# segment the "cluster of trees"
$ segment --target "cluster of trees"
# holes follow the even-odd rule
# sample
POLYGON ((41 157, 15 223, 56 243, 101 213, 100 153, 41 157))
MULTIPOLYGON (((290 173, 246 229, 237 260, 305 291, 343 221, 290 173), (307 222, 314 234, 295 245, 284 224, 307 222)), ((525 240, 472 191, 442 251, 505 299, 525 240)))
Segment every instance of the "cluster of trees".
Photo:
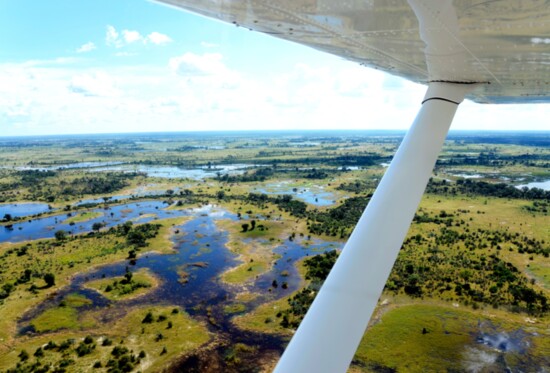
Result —
MULTIPOLYGON (((42 273, 28 268, 21 272, 18 278, 13 280, 4 282, 0 289, 0 300, 6 299, 16 288, 19 285, 27 284, 34 278, 42 278, 46 284, 41 288, 47 288, 51 287, 55 285, 55 275, 50 272, 42 273)), ((29 289, 30 291, 35 292, 40 288, 33 284, 29 289)))
POLYGON ((490 304, 495 307, 506 306, 512 309, 523 310, 535 314, 546 314, 549 309, 548 300, 542 291, 537 292, 533 287, 534 281, 528 279, 512 264, 500 258, 498 252, 510 244, 517 247, 518 252, 529 251, 535 255, 549 255, 542 241, 537 241, 518 234, 512 234, 500 231, 478 230, 474 232, 458 232, 442 226, 438 232, 425 235, 418 234, 407 239, 402 248, 386 286, 387 290, 397 293, 402 292, 414 297, 437 296, 450 301, 459 301, 477 306, 481 303, 490 304))
POLYGON ((454 214, 450 214, 445 212, 446 211, 442 211, 436 215, 432 215, 425 212, 419 213, 415 213, 413 220, 413 222, 420 224, 422 223, 426 223, 443 224, 448 227, 454 226, 460 226, 466 222, 463 220, 459 220, 454 218, 454 214))
POLYGON ((137 290, 141 288, 147 288, 151 286, 149 284, 137 281, 133 278, 133 274, 127 267, 123 279, 119 280, 115 280, 110 284, 106 285, 105 292, 109 292, 116 291, 120 295, 130 294, 137 290))
POLYGON ((244 182, 262 182, 281 174, 291 177, 310 179, 327 179, 332 173, 339 172, 334 169, 317 169, 319 168, 301 169, 297 168, 293 169, 278 169, 276 163, 271 167, 262 167, 252 171, 248 171, 241 175, 231 175, 227 174, 223 175, 216 175, 219 181, 231 183, 244 182))
POLYGON ((91 176, 85 176, 78 178, 76 178, 70 181, 61 180, 59 184, 61 187, 61 194, 74 196, 90 194, 108 194, 121 189, 129 185, 128 180, 137 176, 137 174, 111 173, 101 174, 91 176))
POLYGON ((284 195, 271 197, 264 194, 250 193, 245 200, 250 203, 263 207, 268 203, 273 203, 282 210, 289 213, 293 216, 300 218, 306 218, 309 233, 320 235, 324 234, 330 236, 344 238, 349 235, 360 217, 370 199, 370 196, 353 197, 345 200, 343 204, 337 207, 323 211, 313 210, 307 210, 307 203, 293 199, 291 195, 284 195))
POLYGON ((136 173, 101 173, 74 178, 69 178, 57 177, 62 173, 59 171, 24 170, 13 173, 15 179, 12 183, 2 184, 2 188, 6 191, 13 190, 18 190, 27 188, 27 193, 21 197, 31 200, 53 202, 62 197, 76 197, 84 195, 103 194, 107 194, 121 189, 129 185, 129 180, 140 175, 136 173))
POLYGON ((362 214, 371 197, 364 196, 347 198, 343 204, 337 207, 320 212, 316 210, 308 211, 308 228, 310 233, 320 235, 324 234, 330 236, 344 238, 348 237, 362 214))
POLYGON ((541 213, 547 215, 550 210, 550 201, 534 201, 531 206, 526 206, 525 209, 530 212, 541 213))
MULTIPOLYGON (((47 240, 36 242, 36 253, 45 254, 53 253, 56 247, 66 244, 68 240, 81 240, 90 237, 113 234, 113 235, 125 238, 125 242, 118 242, 111 248, 112 252, 116 252, 124 249, 128 250, 128 258, 131 264, 135 263, 139 249, 148 245, 147 240, 156 237, 160 229, 160 225, 147 223, 146 224, 134 225, 130 221, 104 232, 91 232, 87 235, 83 236, 68 236, 67 232, 60 230, 55 232, 56 243, 47 240)), ((34 279, 42 279, 46 285, 39 287, 33 284, 27 289, 31 292, 35 292, 41 289, 48 288, 54 286, 56 280, 55 273, 60 267, 55 268, 51 267, 51 263, 47 260, 48 266, 39 265, 35 268, 27 268, 21 271, 18 276, 14 279, 12 270, 6 266, 0 267, 0 300, 4 299, 10 296, 17 286, 28 284, 34 279)), ((123 293, 131 292, 146 285, 132 280, 132 274, 127 272, 126 279, 111 286, 111 291, 115 289, 123 293)), ((18 248, 6 250, 0 258, 0 261, 10 255, 15 255, 19 257, 26 256, 31 248, 31 244, 27 244, 18 248)), ((73 266, 74 262, 69 262, 69 267, 73 266)))
POLYGON ((303 178, 308 179, 324 179, 329 177, 329 175, 326 170, 325 170, 313 168, 312 169, 306 172, 303 176, 303 178))
MULTIPOLYGON (((12 200, 16 200, 21 198, 20 194, 22 189, 29 188, 33 188, 35 185, 47 183, 49 178, 55 177, 58 173, 56 171, 44 170, 45 171, 37 170, 21 170, 23 171, 18 171, 6 173, 2 179, 5 177, 10 181, 4 181, 0 182, 0 202, 4 202, 12 200), (13 177, 8 177, 8 175, 13 177)), ((31 195, 26 199, 33 199, 31 195)))
POLYGON ((57 171, 47 170, 23 170, 18 172, 18 176, 20 177, 20 181, 19 185, 23 187, 31 187, 38 183, 42 182, 46 179, 53 177, 57 175, 57 171))
MULTIPOLYGON (((147 240, 156 237, 161 226, 160 224, 154 224, 148 223, 137 225, 133 225, 132 221, 128 221, 123 224, 109 229, 109 233, 115 233, 115 234, 126 238, 126 245, 129 249, 127 258, 133 266, 136 262, 137 254, 140 249, 148 246, 147 240)), ((120 290, 134 291, 141 285, 137 283, 129 283, 127 284, 120 284, 126 287, 120 290)))
POLYGON ((230 183, 243 182, 263 182, 271 177, 275 174, 275 170, 270 167, 262 167, 257 169, 252 172, 248 172, 248 171, 241 175, 232 175, 226 174, 222 175, 218 175, 218 180, 221 181, 230 183))
POLYGON ((294 200, 291 195, 283 195, 281 196, 277 196, 271 199, 273 203, 283 210, 289 213, 294 216, 301 218, 307 216, 307 204, 301 201, 294 200))
MULTIPOLYGON (((93 353, 98 347, 103 348, 109 348, 113 343, 111 339, 106 337, 102 339, 101 345, 97 345, 94 338, 88 335, 77 345, 75 339, 68 339, 58 344, 50 340, 45 346, 37 348, 33 354, 34 360, 26 349, 21 350, 18 355, 19 360, 15 367, 7 370, 6 373, 34 373, 57 372, 59 373, 72 371, 75 361, 73 357, 80 358, 93 353), (55 362, 50 359, 55 354, 61 354, 61 358, 55 362)), ((96 369, 106 368, 108 373, 117 373, 132 372, 135 368, 147 355, 142 349, 139 354, 135 354, 125 346, 117 345, 112 348, 108 361, 104 365, 99 360, 94 363, 93 368, 96 369)))
MULTIPOLYGON (((251 220, 250 223, 244 223, 241 225, 242 229, 242 232, 253 231, 256 227, 256 222, 255 220, 251 220)), ((261 227, 262 231, 263 229, 263 225, 261 227)))
MULTIPOLYGON (((409 237, 405 242, 386 286, 387 291, 406 294, 412 297, 439 297, 448 301, 458 301, 476 308, 483 304, 491 305, 496 308, 502 307, 537 315, 547 314, 550 309, 550 303, 542 291, 538 291, 533 287, 534 281, 527 278, 512 264, 499 257, 498 252, 505 248, 532 255, 548 256, 549 250, 544 241, 533 239, 518 233, 483 229, 461 232, 442 226, 438 233, 420 234, 409 237)), ((288 299, 289 308, 278 313, 281 326, 288 328, 296 328, 304 317, 315 296, 338 256, 335 250, 305 260, 307 270, 306 278, 312 280, 309 285, 288 299)), ((344 216, 334 215, 345 220, 344 216)))
POLYGON ((127 245, 134 248, 140 248, 148 246, 147 240, 156 237, 161 226, 160 224, 155 224, 147 223, 138 225, 134 225, 131 221, 128 221, 123 224, 110 228, 109 231, 126 238, 127 245))
POLYGON ((357 194, 361 194, 368 193, 372 196, 372 191, 377 187, 377 181, 373 180, 355 180, 357 181, 347 183, 343 183, 336 187, 336 189, 357 194))
POLYGON ((287 195, 269 196, 265 194, 261 193, 249 193, 244 199, 245 202, 251 203, 263 208, 266 204, 270 203, 274 204, 284 211, 289 213, 294 216, 301 218, 306 217, 307 204, 301 201, 294 200, 291 195, 287 195))

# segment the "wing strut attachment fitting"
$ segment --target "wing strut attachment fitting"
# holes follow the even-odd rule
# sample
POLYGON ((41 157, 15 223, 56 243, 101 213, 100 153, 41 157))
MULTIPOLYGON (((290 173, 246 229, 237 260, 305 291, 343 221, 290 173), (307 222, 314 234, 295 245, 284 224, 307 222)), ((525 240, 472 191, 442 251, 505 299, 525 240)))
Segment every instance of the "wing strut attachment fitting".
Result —
POLYGON ((337 261, 275 369, 277 373, 329 372, 346 372, 363 335, 390 273, 425 189, 459 103, 463 102, 464 96, 476 85, 433 82, 429 86, 421 108, 414 121, 337 261))

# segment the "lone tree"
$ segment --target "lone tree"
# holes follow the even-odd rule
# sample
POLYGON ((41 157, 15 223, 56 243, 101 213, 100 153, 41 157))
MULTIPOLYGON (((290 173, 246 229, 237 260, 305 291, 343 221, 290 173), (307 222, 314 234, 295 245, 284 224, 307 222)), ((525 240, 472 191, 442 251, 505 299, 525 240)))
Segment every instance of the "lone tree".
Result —
POLYGON ((29 359, 29 355, 27 351, 23 349, 18 356, 22 362, 23 362, 29 359))
POLYGON ((148 312, 142 321, 142 323, 152 323, 154 320, 153 316, 151 312, 148 312))
POLYGON ((94 224, 93 222, 92 229, 93 231, 97 232, 103 227, 103 223, 99 222, 95 222, 94 224))
POLYGON ((57 241, 61 241, 65 240, 67 236, 67 232, 63 230, 59 230, 55 232, 55 238, 57 241))
POLYGON ((242 232, 247 232, 249 227, 249 224, 248 223, 244 223, 243 225, 242 223, 242 232))
POLYGON ((125 278, 125 280, 124 280, 126 284, 130 284, 132 281, 133 273, 128 270, 127 270, 124 276, 125 278))
POLYGON ((256 221, 255 220, 251 220, 250 222, 251 226, 250 230, 254 230, 256 225, 256 221))
POLYGON ((47 287, 50 287, 55 285, 55 275, 51 273, 46 273, 44 276, 44 280, 46 283, 47 287))

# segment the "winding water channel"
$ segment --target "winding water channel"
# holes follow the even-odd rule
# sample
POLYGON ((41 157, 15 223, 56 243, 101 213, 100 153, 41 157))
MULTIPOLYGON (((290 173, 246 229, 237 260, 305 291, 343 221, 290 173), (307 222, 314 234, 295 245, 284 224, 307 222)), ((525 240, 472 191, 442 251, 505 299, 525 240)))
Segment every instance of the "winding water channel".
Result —
MULTIPOLYGON (((145 295, 132 299, 111 301, 96 292, 85 287, 86 282, 103 277, 108 278, 123 275, 130 264, 126 261, 109 264, 75 275, 70 285, 57 292, 55 296, 42 303, 22 316, 18 325, 20 333, 33 333, 30 321, 49 308, 56 307, 69 294, 77 293, 86 296, 93 303, 78 308, 78 312, 100 308, 105 310, 102 321, 109 322, 121 317, 134 306, 160 305, 177 305, 185 309, 192 317, 209 322, 209 328, 215 333, 217 341, 208 358, 223 363, 223 356, 226 349, 239 342, 256 347, 255 353, 245 358, 239 366, 239 371, 256 371, 258 359, 262 359, 262 355, 282 352, 284 340, 277 336, 240 330, 230 320, 236 314, 224 312, 224 307, 235 302, 236 293, 247 291, 260 295, 244 304, 245 308, 241 313, 246 312, 265 302, 289 295, 300 287, 301 279, 295 267, 296 260, 308 255, 312 255, 342 246, 339 242, 311 241, 307 245, 299 239, 293 241, 285 240, 272 250, 277 259, 271 270, 244 284, 228 285, 220 281, 220 275, 229 268, 240 264, 235 255, 227 249, 228 233, 216 227, 216 220, 238 220, 238 216, 214 205, 201 208, 178 210, 167 209, 168 205, 160 201, 141 201, 91 210, 103 214, 99 217, 73 225, 67 224, 67 214, 34 219, 16 223, 9 229, 5 227, 0 227, 0 240, 15 242, 52 237, 59 228, 75 234, 91 231, 94 222, 101 222, 110 227, 129 221, 144 222, 171 217, 190 216, 191 220, 173 228, 180 232, 173 235, 172 242, 176 250, 174 254, 144 253, 131 268, 133 272, 145 267, 160 280, 160 285, 145 295), (189 281, 182 285, 178 272, 183 266, 189 274, 189 281), (274 279, 280 284, 286 282, 287 288, 271 286, 274 279), (193 266, 197 261, 208 265, 193 266)), ((199 355, 193 355, 178 363, 175 371, 197 371, 204 362, 199 355)))

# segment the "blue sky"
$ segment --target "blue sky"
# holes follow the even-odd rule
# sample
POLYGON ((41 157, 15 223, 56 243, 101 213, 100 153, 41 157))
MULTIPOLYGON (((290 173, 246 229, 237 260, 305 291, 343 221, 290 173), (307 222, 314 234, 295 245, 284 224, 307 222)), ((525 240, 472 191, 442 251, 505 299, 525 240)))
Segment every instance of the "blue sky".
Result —
MULTIPOLYGON (((403 129, 409 127, 419 107, 425 87, 295 44, 143 0, 0 0, 0 136, 85 133, 215 130, 283 129, 403 129)), ((525 105, 487 106, 465 102, 460 108, 451 129, 519 129, 548 130, 549 105, 525 105)))

